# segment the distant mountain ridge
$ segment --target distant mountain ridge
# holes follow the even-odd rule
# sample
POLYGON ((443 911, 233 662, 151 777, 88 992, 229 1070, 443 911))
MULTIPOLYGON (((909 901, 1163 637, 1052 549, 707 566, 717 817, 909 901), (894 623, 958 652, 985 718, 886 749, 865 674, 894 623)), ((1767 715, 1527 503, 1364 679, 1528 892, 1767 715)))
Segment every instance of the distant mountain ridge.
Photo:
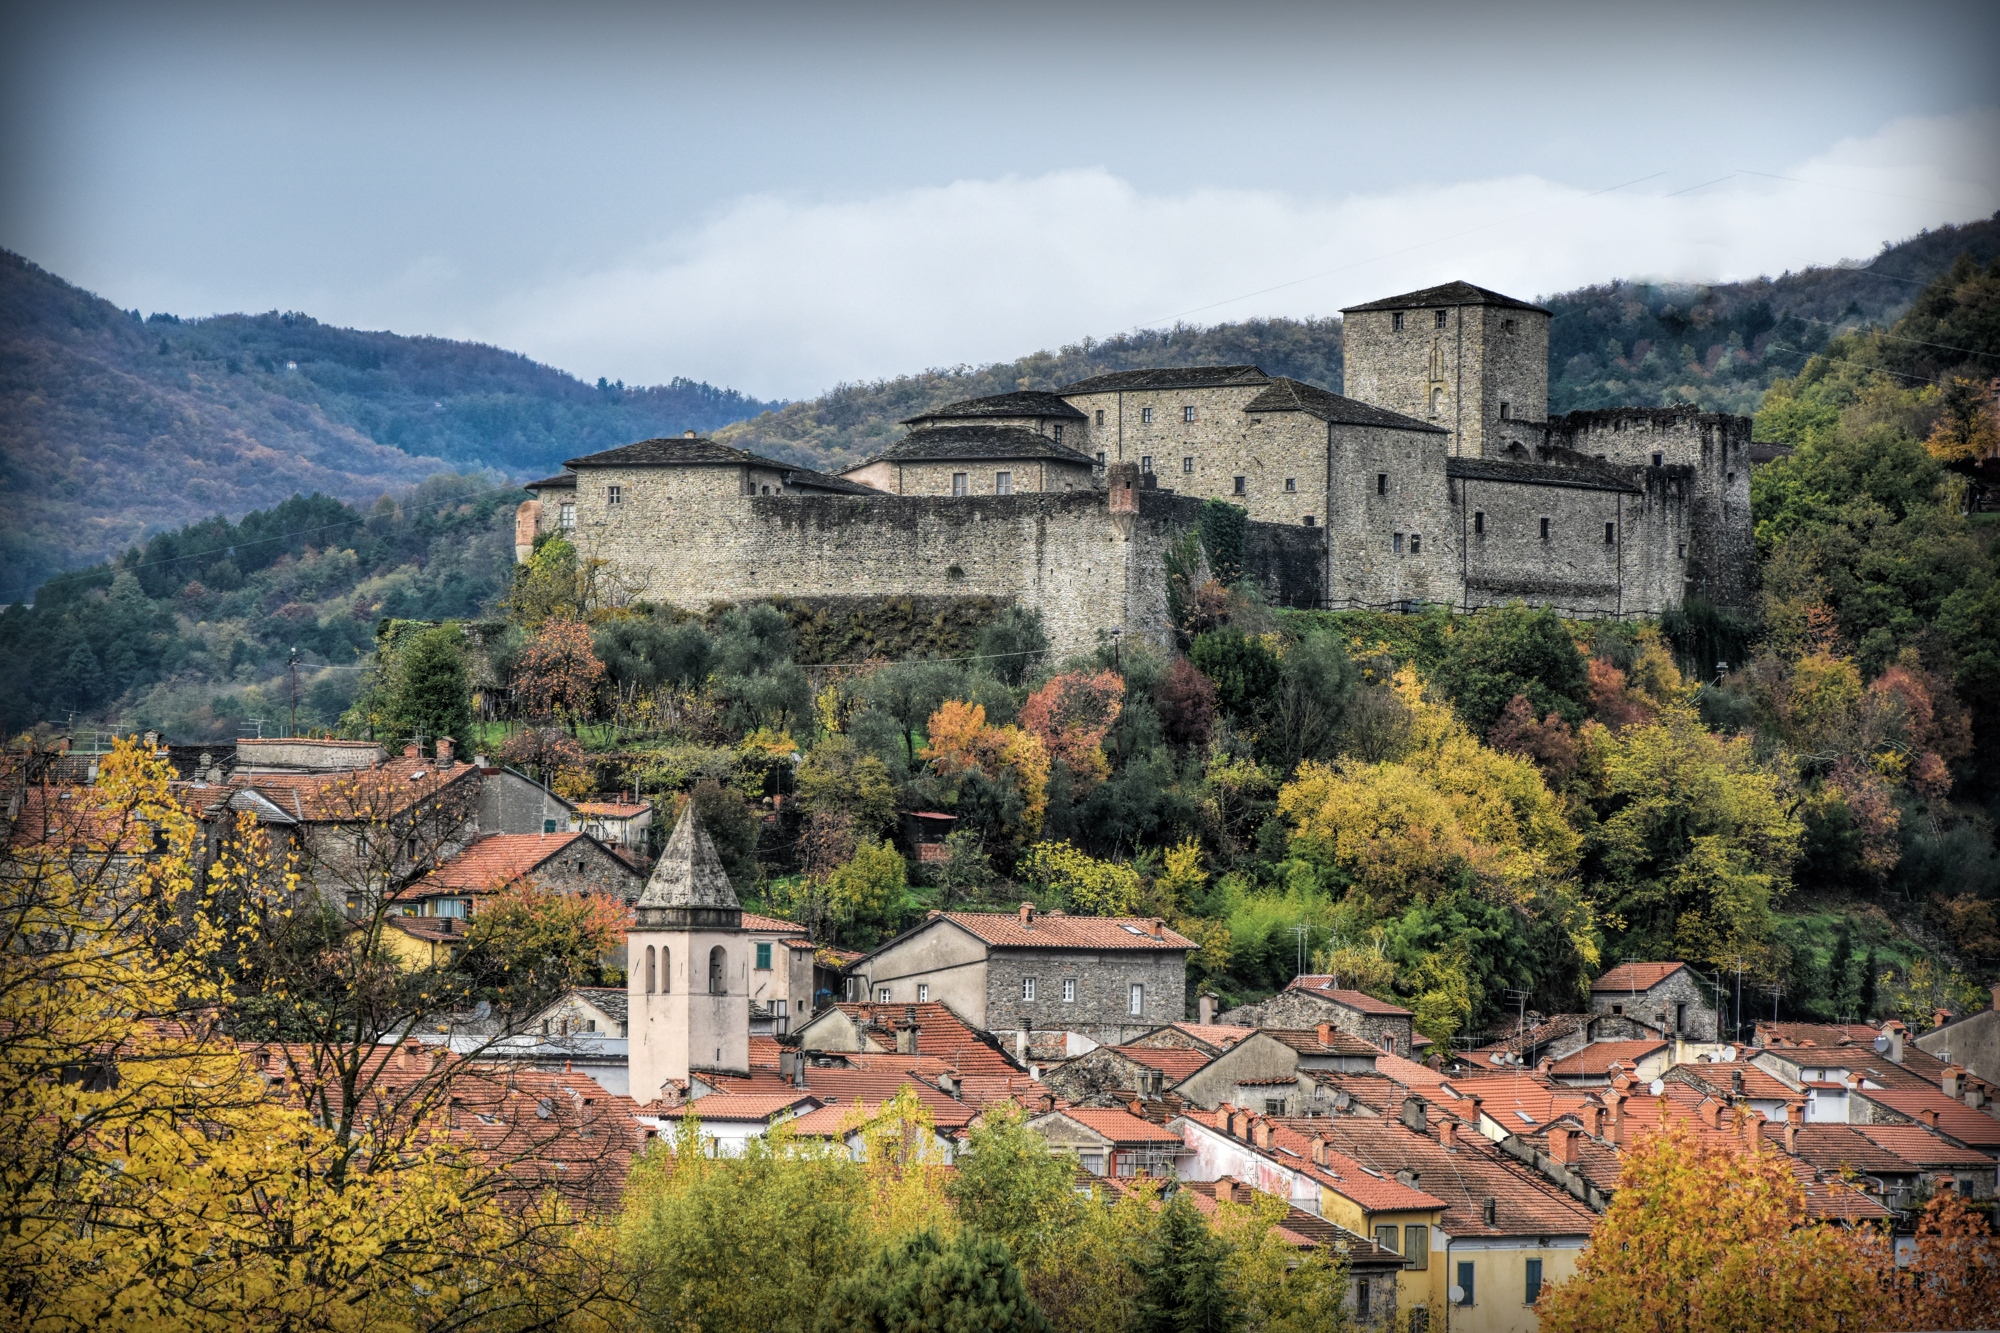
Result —
POLYGON ((516 479, 539 474, 554 459, 685 429, 709 430, 776 405, 688 379, 646 389, 587 383, 519 354, 475 343, 334 328, 300 314, 226 315, 197 320, 127 311, 59 279, 12 252, 0 251, 0 493, 10 520, 0 531, 0 603, 25 595, 51 573, 103 559, 157 531, 220 514, 233 517, 313 490, 364 503, 437 472, 492 470, 516 479))
MULTIPOLYGON (((1894 321, 1928 282, 1946 272, 1961 252, 1987 264, 2000 249, 2000 219, 1934 229, 1889 247, 1867 263, 1814 267, 1781 276, 1727 284, 1664 284, 1618 281, 1538 299, 1555 314, 1551 327, 1551 410, 1692 402, 1710 410, 1751 413, 1774 377, 1789 375, 1840 331, 1894 321)), ((1341 321, 1330 319, 1259 319, 1090 340, 988 366, 939 369, 863 384, 849 384, 725 428, 716 434, 724 442, 822 469, 839 469, 876 452, 899 433, 897 421, 963 398, 1028 389, 1049 390, 1096 374, 1162 364, 1205 365, 1248 364, 1336 391, 1342 388, 1341 321)))

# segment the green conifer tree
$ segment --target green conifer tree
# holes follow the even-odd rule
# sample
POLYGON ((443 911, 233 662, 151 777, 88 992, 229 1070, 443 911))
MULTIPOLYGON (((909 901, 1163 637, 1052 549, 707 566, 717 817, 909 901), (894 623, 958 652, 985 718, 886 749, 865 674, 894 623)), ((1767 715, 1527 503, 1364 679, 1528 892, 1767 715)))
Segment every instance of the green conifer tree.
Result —
POLYGON ((819 1312, 820 1333, 900 1333, 919 1329, 929 1333, 988 1333, 994 1329, 1022 1333, 1051 1333, 1051 1325, 1027 1293, 1020 1274, 1005 1246, 993 1239, 966 1233, 947 1243, 927 1229, 880 1250, 867 1265, 837 1286, 819 1312))
POLYGON ((1242 1313, 1227 1289, 1223 1269, 1226 1247, 1194 1206, 1185 1191, 1176 1191, 1162 1207, 1158 1240, 1147 1269, 1134 1327, 1136 1333, 1235 1333, 1243 1324, 1242 1313))
POLYGON ((462 651, 462 633, 456 625, 448 624, 417 633, 398 653, 389 717, 397 734, 405 738, 421 732, 427 741, 446 736, 465 741, 472 725, 469 681, 462 651))

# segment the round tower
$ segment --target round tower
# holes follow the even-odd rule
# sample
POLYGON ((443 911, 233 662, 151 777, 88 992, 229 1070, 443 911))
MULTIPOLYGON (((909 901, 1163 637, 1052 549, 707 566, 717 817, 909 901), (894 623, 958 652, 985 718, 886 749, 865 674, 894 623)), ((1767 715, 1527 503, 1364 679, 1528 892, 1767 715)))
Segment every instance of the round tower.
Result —
POLYGON ((749 959, 740 906, 713 845, 689 801, 636 905, 636 921, 628 937, 630 1095, 643 1104, 658 1097, 668 1082, 686 1083, 692 1071, 711 1070, 748 1075, 749 959))

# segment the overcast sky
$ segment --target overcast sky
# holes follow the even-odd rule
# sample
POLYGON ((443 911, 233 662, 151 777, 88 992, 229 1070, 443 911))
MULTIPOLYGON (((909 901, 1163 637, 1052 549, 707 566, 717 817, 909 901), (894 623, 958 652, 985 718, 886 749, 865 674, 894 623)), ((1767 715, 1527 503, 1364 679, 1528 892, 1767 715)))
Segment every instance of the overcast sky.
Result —
POLYGON ((765 396, 806 396, 839 381, 1000 358, 1146 324, 1333 313, 1342 305, 1457 276, 1529 297, 1621 275, 1724 280, 1866 255, 1923 227, 1992 215, 2000 197, 2000 5, 1947 3, 1743 5, 1090 5, 600 5, 48 5, 7 9, 0 38, 0 244, 125 307, 180 314, 296 308, 335 324, 488 340, 592 378, 652 384, 682 374, 765 396))

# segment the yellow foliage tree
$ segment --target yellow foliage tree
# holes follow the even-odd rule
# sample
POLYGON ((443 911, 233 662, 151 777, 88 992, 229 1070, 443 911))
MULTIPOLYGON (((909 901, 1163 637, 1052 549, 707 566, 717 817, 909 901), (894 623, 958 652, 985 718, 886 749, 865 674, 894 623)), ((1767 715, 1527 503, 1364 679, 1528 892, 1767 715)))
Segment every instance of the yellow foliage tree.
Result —
POLYGON ((1036 844, 1020 863, 1020 872, 1032 881, 1063 893, 1072 907, 1090 915, 1123 916, 1132 914, 1140 904, 1143 887, 1139 873, 1129 865, 1096 859, 1067 843, 1044 842, 1036 844))
POLYGON ((922 754, 945 777, 975 768, 993 778, 1005 771, 1013 773, 1024 802, 1023 820, 1030 833, 1039 833, 1047 806, 1047 786, 1051 768, 1049 753, 1039 737, 1016 726, 989 726, 983 705, 949 699, 931 715, 926 727, 929 743, 922 754))

